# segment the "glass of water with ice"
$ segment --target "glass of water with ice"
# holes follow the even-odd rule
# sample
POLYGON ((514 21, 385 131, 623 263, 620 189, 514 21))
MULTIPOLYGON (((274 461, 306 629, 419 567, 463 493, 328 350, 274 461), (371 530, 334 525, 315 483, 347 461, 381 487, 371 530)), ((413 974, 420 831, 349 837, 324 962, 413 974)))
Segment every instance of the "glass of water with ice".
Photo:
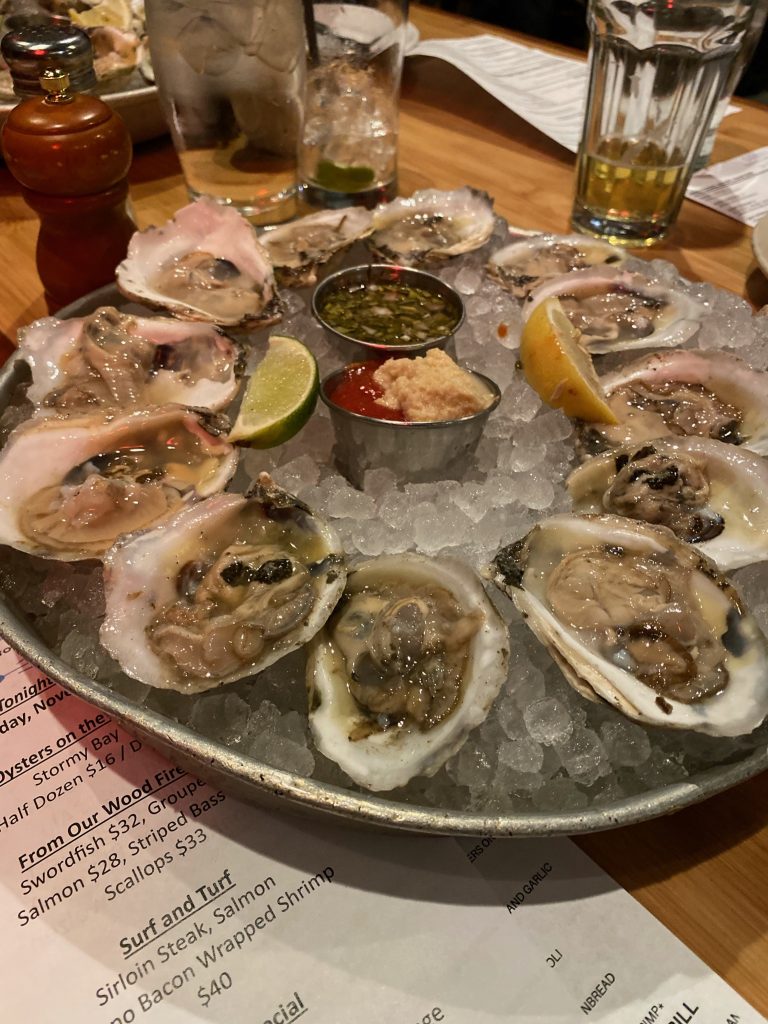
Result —
POLYGON ((304 200, 312 207, 337 207, 353 204, 371 207, 396 195, 397 187, 398 102, 407 16, 407 0, 354 0, 344 3, 306 2, 307 11, 313 15, 308 26, 309 59, 304 99, 304 117, 299 148, 299 176, 304 200))
POLYGON ((306 63, 305 17, 303 0, 146 0, 146 16, 152 61, 162 103, 191 197, 204 195, 233 206, 258 223, 279 223, 297 212, 297 155, 306 63))

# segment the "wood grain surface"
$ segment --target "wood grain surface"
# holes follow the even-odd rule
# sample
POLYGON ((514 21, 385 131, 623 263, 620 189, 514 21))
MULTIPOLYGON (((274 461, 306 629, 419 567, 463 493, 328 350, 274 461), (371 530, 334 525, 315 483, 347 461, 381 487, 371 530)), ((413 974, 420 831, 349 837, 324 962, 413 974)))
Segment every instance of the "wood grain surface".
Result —
MULTIPOLYGON (((768 1016, 768 778, 768 774, 671 817, 578 840, 580 846, 763 1014, 768 1016)), ((566 231, 573 192, 573 156, 502 106, 451 66, 430 58, 407 59, 401 109, 400 186, 404 195, 419 187, 453 188, 467 182, 494 195, 498 211, 516 226, 566 231)), ((686 277, 711 281, 748 299, 755 308, 768 303, 768 284, 752 258, 748 227, 686 200, 679 222, 666 243, 650 253, 671 260, 686 277)), ((4 168, 0 173, 0 212, 3 242, 0 252, 0 354, 9 348, 18 327, 46 313, 34 262, 36 223, 4 168)), ((178 163, 168 139, 137 146, 131 176, 131 193, 140 227, 163 220, 187 201, 178 163)), ((714 153, 715 161, 757 148, 768 141, 768 109, 739 101, 743 111, 725 119, 714 153)), ((463 36, 498 30, 414 4, 411 17, 424 37, 463 36)))

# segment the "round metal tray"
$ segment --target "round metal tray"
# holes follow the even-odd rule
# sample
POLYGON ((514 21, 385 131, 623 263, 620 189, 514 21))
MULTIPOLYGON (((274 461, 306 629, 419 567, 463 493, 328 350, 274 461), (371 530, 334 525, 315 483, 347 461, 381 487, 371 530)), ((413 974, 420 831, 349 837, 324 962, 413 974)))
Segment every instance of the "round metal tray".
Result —
MULTIPOLYGON (((510 837, 527 837, 594 832, 634 823, 674 812, 747 780, 768 767, 768 748, 755 750, 737 762, 708 769, 680 783, 669 785, 611 804, 571 813, 481 814, 419 806, 353 792, 278 770, 205 738, 154 711, 142 708, 73 670, 44 645, 0 589, 0 631, 11 644, 69 691, 109 713, 131 733, 167 755, 172 761, 235 796, 256 803, 300 810, 316 815, 331 815, 359 825, 429 834, 510 837)), ((58 316, 84 316, 102 304, 125 306, 125 300, 110 285, 65 308, 58 316)), ((0 372, 0 408, 6 404, 21 371, 21 362, 14 356, 0 372)))

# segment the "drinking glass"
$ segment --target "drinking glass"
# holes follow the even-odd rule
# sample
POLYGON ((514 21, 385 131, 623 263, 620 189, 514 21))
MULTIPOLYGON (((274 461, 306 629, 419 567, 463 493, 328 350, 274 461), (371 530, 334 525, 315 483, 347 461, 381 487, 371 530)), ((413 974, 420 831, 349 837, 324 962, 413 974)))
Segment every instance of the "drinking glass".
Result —
POLYGON ((208 196, 238 209, 257 223, 277 223, 292 217, 297 211, 297 153, 306 62, 305 24, 302 0, 146 0, 146 16, 152 62, 162 103, 191 197, 208 196))
POLYGON ((739 52, 732 65, 731 70, 724 84, 721 96, 717 103, 712 117, 694 162, 694 172, 708 165, 719 128, 741 76, 752 57, 762 34, 768 13, 768 0, 762 0, 756 7, 739 52))
POLYGON ((407 15, 407 0, 355 0, 343 3, 309 2, 309 64, 306 81, 303 124, 299 149, 299 173, 303 198, 310 206, 335 207, 353 204, 369 206, 395 197, 397 186, 398 103, 407 15))
POLYGON ((628 246, 645 246, 663 238, 678 213, 700 146, 756 11, 765 5, 766 0, 590 0, 588 16, 591 36, 589 85, 583 134, 578 156, 576 194, 572 216, 573 228, 628 246))

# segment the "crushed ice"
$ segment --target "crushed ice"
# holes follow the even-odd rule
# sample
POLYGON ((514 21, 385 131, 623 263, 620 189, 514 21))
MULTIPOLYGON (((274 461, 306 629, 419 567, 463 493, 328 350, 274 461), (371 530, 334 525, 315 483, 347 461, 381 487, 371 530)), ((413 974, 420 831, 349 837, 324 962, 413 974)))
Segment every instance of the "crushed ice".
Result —
MULTIPOLYGON (((562 483, 574 461, 571 423, 561 413, 544 408, 515 367, 522 318, 516 302, 482 271, 488 254, 505 243, 503 222, 485 248, 431 269, 463 294, 468 317, 455 338, 457 359, 494 379, 504 394, 475 454, 460 478, 399 486, 389 469, 368 471, 362 491, 353 489, 332 467, 333 430, 325 408, 320 404, 309 428, 277 450, 245 452, 235 487, 240 490, 260 471, 268 469, 279 483, 334 523, 351 558, 415 549, 430 555, 452 555, 480 568, 500 546, 525 534, 538 519, 570 508, 562 483)), ((628 721, 606 705, 584 701, 570 687, 504 595, 490 595, 510 625, 512 658, 508 680, 490 715, 459 752, 432 779, 420 778, 390 795, 395 800, 489 813, 563 812, 610 804, 692 777, 711 765, 738 760, 767 742, 768 726, 747 737, 720 739, 647 727, 628 721)), ((40 636, 72 667, 118 692, 246 755, 287 771, 354 789, 341 770, 313 749, 307 729, 303 651, 295 652, 258 676, 194 698, 150 688, 127 678, 95 640, 103 605, 101 571, 90 564, 52 563, 6 551, 0 569, 0 586, 16 605, 32 616, 40 636)), ((768 318, 753 318, 748 304, 733 294, 704 283, 686 283, 668 262, 631 259, 629 265, 662 284, 679 288, 706 306, 708 315, 693 347, 731 349, 756 367, 768 369, 768 318)), ((358 354, 327 339, 311 317, 309 290, 285 292, 286 315, 278 331, 298 337, 314 351, 324 375, 358 354)), ((762 628, 768 632, 768 565, 740 569, 734 577, 762 628)), ((0 418, 0 439, 29 409, 18 396, 0 418)), ((253 363, 264 353, 267 331, 253 337, 253 363)), ((342 259, 347 264, 366 261, 360 247, 342 259)), ((623 360, 611 355, 597 365, 603 373, 623 360)))

